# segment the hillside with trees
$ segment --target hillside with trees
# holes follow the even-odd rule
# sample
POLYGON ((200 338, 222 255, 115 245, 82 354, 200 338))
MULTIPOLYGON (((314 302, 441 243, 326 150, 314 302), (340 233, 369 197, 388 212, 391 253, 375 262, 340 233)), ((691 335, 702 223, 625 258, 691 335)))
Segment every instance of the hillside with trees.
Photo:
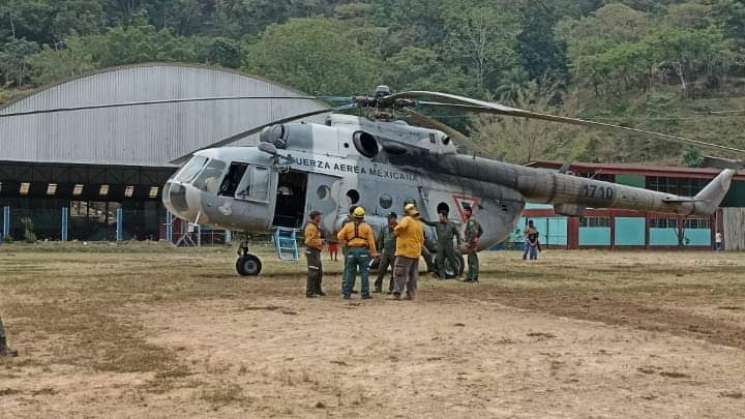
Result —
MULTIPOLYGON (((313 95, 346 95, 368 93, 377 84, 386 83, 396 90, 410 89, 437 90, 503 102, 515 106, 672 133, 711 142, 745 147, 745 0, 255 0, 0 0, 0 102, 32 92, 42 86, 107 67, 157 61, 197 63, 235 69, 272 79, 313 95)), ((434 114, 472 135, 479 147, 469 150, 521 163, 536 159, 637 162, 650 161, 697 165, 701 152, 644 138, 505 118, 434 114)))

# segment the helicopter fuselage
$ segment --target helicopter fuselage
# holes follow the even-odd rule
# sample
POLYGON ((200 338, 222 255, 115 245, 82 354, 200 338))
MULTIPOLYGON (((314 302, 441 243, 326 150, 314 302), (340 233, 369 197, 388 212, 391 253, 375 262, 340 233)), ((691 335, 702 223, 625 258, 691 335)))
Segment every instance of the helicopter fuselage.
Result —
POLYGON ((226 147, 201 150, 167 182, 163 196, 164 203, 174 214, 191 222, 251 233, 265 233, 276 227, 301 228, 311 210, 321 211, 323 229, 333 234, 346 220, 350 206, 357 205, 366 208, 368 222, 376 227, 384 225, 389 212, 400 212, 405 203, 415 202, 425 218, 434 220, 440 211, 447 210, 451 221, 462 225, 464 204, 469 204, 485 230, 479 246, 486 248, 503 241, 513 231, 527 200, 551 204, 559 215, 581 215, 584 208, 618 208, 666 212, 687 215, 712 213, 724 197, 735 171, 725 170, 695 197, 685 197, 516 165, 457 153, 451 139, 441 131, 413 126, 397 121, 370 120, 366 118, 334 114, 324 124, 298 123, 271 126, 262 132, 259 147, 226 147))

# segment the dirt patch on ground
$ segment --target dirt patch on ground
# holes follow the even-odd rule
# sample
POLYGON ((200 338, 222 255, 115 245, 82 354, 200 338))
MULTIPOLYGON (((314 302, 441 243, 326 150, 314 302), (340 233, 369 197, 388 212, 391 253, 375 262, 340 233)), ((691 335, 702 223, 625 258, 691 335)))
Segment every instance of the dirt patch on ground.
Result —
POLYGON ((0 308, 13 345, 22 352, 19 358, 0 359, 0 408, 9 417, 520 417, 607 418, 739 417, 745 409, 744 350, 745 262, 739 255, 662 253, 548 252, 539 263, 523 263, 515 253, 484 253, 481 285, 423 279, 416 302, 341 300, 339 294, 339 264, 326 264, 328 298, 304 299, 302 266, 265 260, 266 278, 247 280, 234 276, 230 250, 177 251, 153 247, 92 253, 85 249, 57 249, 49 254, 30 247, 0 248, 0 308))

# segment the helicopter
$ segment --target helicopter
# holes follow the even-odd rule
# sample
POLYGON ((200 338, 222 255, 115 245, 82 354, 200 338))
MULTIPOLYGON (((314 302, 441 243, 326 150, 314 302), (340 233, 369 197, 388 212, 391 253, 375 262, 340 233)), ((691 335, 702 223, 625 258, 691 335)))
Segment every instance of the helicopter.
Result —
MULTIPOLYGON (((527 202, 551 204, 558 215, 581 216, 587 208, 609 208, 664 212, 685 215, 710 215, 717 209, 727 192, 740 163, 723 159, 711 159, 724 170, 693 198, 574 176, 566 173, 522 166, 460 152, 455 142, 468 143, 468 137, 445 124, 418 112, 418 108, 455 110, 460 112, 532 119, 645 135, 666 141, 739 153, 745 150, 646 130, 581 119, 534 112, 447 93, 420 91, 393 92, 386 86, 379 86, 373 95, 342 98, 344 104, 273 121, 218 141, 172 161, 185 164, 163 186, 163 204, 176 216, 190 222, 252 234, 266 233, 278 228, 300 229, 311 210, 322 212, 321 228, 328 232, 337 232, 347 219, 349 206, 362 206, 367 210, 366 221, 375 228, 385 225, 388 213, 414 202, 424 218, 433 219, 442 211, 458 226, 464 223, 464 208, 468 206, 485 230, 479 244, 479 250, 491 247, 505 240, 513 232, 527 202), (258 134, 258 146, 229 146, 240 140, 258 134), (327 114, 323 123, 300 121, 327 114)), ((330 100, 319 96, 245 96, 235 97, 182 99, 32 111, 36 113, 159 103, 214 100, 330 100)), ((261 259, 250 252, 248 240, 242 240, 239 246, 236 270, 241 276, 258 276, 262 269, 261 259)), ((451 277, 463 271, 461 259, 459 265, 448 267, 451 277)))

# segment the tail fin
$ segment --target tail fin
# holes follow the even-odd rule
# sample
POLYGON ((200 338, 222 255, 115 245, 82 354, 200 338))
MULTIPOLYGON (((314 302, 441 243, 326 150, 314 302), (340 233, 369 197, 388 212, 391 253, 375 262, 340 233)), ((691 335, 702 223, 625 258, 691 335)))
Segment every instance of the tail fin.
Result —
POLYGON ((736 173, 736 171, 731 169, 725 169, 692 199, 695 201, 695 213, 705 215, 712 214, 717 209, 727 193, 731 184, 732 179, 736 173))

